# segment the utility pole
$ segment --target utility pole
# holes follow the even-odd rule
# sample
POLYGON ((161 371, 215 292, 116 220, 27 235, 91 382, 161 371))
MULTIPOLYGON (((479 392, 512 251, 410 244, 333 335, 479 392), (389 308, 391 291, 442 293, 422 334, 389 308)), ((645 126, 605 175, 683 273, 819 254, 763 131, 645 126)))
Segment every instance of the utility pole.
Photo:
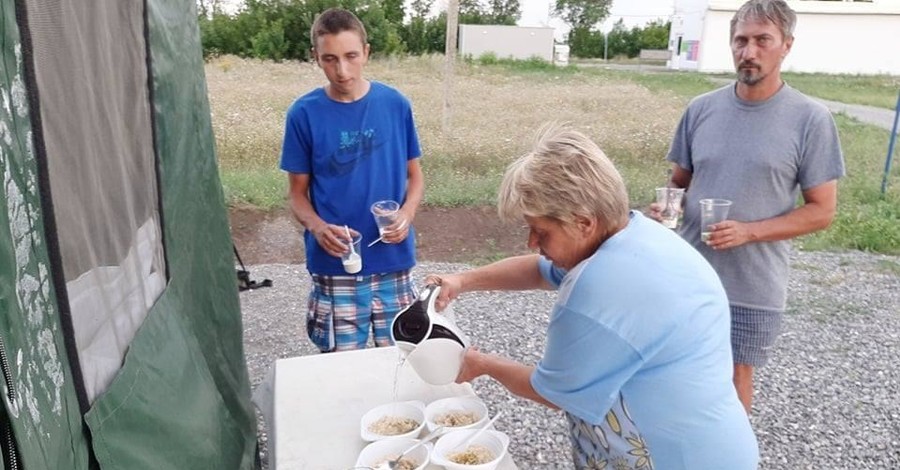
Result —
POLYGON ((448 0, 445 52, 445 62, 443 99, 442 130, 445 137, 450 137, 451 117, 451 98, 457 47, 458 19, 459 5, 458 0, 448 0))
POLYGON ((605 30, 604 35, 604 62, 608 62, 608 36, 609 32, 605 30))

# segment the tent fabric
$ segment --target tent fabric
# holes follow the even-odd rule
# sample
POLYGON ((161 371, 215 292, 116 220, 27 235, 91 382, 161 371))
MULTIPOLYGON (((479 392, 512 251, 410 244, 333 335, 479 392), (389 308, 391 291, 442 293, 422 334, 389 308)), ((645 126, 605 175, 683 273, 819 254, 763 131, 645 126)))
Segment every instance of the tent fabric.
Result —
POLYGON ((79 278, 66 283, 66 290, 74 326, 73 330, 87 399, 93 401, 95 397, 105 390, 118 372, 135 333, 166 284, 164 272, 159 269, 153 269, 155 253, 161 251, 161 234, 155 218, 150 218, 137 231, 135 244, 118 266, 97 266, 82 274, 79 278))
MULTIPOLYGON (((0 185, 0 337, 8 359, 1 372, 13 387, 5 389, 1 418, 11 422, 22 469, 89 469, 94 457, 100 468, 155 469, 253 469, 257 429, 242 343, 242 329, 227 216, 217 171, 194 1, 181 0, 129 0, 123 6, 109 0, 97 4, 110 11, 90 13, 78 0, 0 0, 0 185), (144 305, 142 309, 111 308, 115 319, 133 323, 121 367, 107 378, 109 387, 97 393, 86 415, 79 410, 81 364, 68 353, 77 333, 66 329, 64 310, 81 297, 74 283, 91 276, 93 285, 119 293, 136 291, 114 287, 118 278, 154 274, 163 282, 144 280, 139 285, 162 284, 160 296, 142 294, 123 303, 144 305), (96 234, 100 241, 89 258, 69 254, 63 244, 89 239, 80 233, 68 239, 53 214, 78 205, 124 207, 125 217, 103 216, 97 224, 128 222, 96 234), (126 182, 98 179, 97 168, 83 173, 82 162, 109 162, 107 152, 119 152, 157 159, 158 166, 124 171, 126 182), (120 39, 150 59, 141 73, 141 64, 93 56, 120 53, 97 44, 95 36, 133 34, 138 24, 143 41, 130 37, 120 39), (34 34, 25 11, 45 11, 39 27, 60 26, 59 17, 92 25, 91 34, 34 34), (43 92, 58 85, 50 75, 101 81, 90 97, 43 92), (43 115, 62 108, 42 100, 72 100, 104 110, 92 115, 70 115, 68 120, 43 120, 43 115), (61 203, 56 196, 77 199, 82 192, 55 192, 58 168, 100 196, 61 203), (70 42, 72 61, 39 47, 40 58, 29 47, 35 37, 70 42), (116 143, 98 143, 77 134, 94 132, 116 143), (129 185, 143 186, 141 200, 130 200, 129 185), (103 201, 106 187, 127 201, 103 201), (71 159, 54 170, 53 152, 71 159), (165 266, 158 244, 148 243, 154 230, 165 251, 165 266), (100 62, 108 69, 84 71, 100 62), (123 109, 131 95, 136 109, 123 109), (146 310, 144 319, 133 319, 136 311, 146 310), (56 62, 60 70, 40 68, 56 62), (88 123, 70 123, 78 119, 96 120, 88 123), (107 113, 106 105, 122 114, 107 113)), ((74 315, 68 317, 76 325, 91 321, 74 315)), ((97 226, 75 228, 93 233, 97 226)))
POLYGON ((91 403, 107 387, 123 362, 125 351, 152 304, 161 293, 165 283, 165 265, 159 228, 160 222, 147 74, 142 0, 100 0, 85 2, 66 0, 29 1, 26 8, 33 47, 35 83, 39 98, 42 133, 61 262, 87 403, 91 403))
POLYGON ((96 452, 102 468, 181 468, 188 469, 253 468, 256 443, 255 414, 250 403, 250 388, 242 344, 242 328, 232 254, 232 244, 222 189, 217 170, 195 3, 181 0, 150 0, 146 2, 151 57, 152 101, 154 109, 157 153, 160 163, 160 190, 165 224, 163 228, 170 282, 136 335, 121 371, 105 394, 99 398, 86 418, 95 442, 102 443, 104 452, 96 452), (133 466, 137 445, 160 459, 153 467, 133 466), (135 424, 160 431, 134 440, 135 424), (185 350, 180 359, 159 354, 166 348, 185 350), (170 396, 172 400, 160 400, 160 394, 170 396), (170 389, 158 389, 164 383, 170 389), (205 402, 209 408, 197 408, 205 402))
POLYGON ((31 112, 26 87, 23 47, 16 18, 16 5, 13 0, 0 0, 0 134, 0 266, 0 335, 7 360, 2 369, 4 385, 2 411, 10 421, 20 460, 20 469, 88 469, 88 443, 83 431, 83 424, 64 342, 55 292, 53 288, 47 241, 43 230, 45 217, 40 199, 38 180, 39 171, 32 139, 31 112))

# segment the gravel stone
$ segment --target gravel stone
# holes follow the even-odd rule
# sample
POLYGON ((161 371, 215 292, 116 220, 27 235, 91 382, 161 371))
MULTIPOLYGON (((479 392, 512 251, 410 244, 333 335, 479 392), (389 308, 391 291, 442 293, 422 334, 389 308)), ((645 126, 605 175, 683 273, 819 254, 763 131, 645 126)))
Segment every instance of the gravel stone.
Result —
MULTIPOLYGON (((757 388, 751 421, 759 441, 762 469, 900 469, 900 375, 896 361, 900 354, 900 257, 854 252, 797 252, 793 254, 788 306, 781 334, 768 365, 757 372, 757 388)), ((248 266, 254 280, 273 279, 274 287, 241 292, 245 353, 252 386, 256 387, 271 364, 278 359, 318 353, 306 337, 304 318, 309 279, 303 265, 269 265, 248 266)), ((537 361, 542 353, 548 316, 556 296, 554 292, 480 292, 463 294, 454 304, 458 324, 481 350, 500 353, 529 364, 537 361)), ((510 452, 520 469, 535 469, 572 467, 564 415, 513 395, 492 380, 480 377, 472 386, 493 413, 504 411, 495 426, 511 435, 510 452)), ((448 273, 469 268, 464 264, 422 263, 412 272, 419 286, 427 273, 448 273)), ((261 460, 267 469, 265 423, 259 418, 261 460)))

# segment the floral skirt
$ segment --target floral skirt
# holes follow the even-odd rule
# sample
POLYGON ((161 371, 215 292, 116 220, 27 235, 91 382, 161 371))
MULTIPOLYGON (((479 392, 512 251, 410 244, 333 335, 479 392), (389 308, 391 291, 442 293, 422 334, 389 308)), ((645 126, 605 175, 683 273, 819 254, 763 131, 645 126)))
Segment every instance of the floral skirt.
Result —
POLYGON ((570 413, 566 413, 569 424, 574 463, 577 469, 605 470, 653 470, 654 466, 648 449, 626 408, 623 398, 621 394, 607 414, 603 423, 596 425, 584 421, 570 413))

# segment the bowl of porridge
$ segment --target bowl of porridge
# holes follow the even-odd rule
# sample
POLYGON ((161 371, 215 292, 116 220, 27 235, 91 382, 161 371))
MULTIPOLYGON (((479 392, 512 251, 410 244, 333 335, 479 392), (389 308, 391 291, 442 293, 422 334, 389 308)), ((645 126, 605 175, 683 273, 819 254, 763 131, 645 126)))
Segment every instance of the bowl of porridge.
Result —
POLYGON ((428 431, 432 431, 439 426, 445 426, 445 433, 453 430, 479 428, 488 420, 488 411, 485 403, 475 396, 465 396, 440 399, 429 403, 425 410, 425 420, 428 431))
MULTIPOLYGON (((403 452, 419 442, 418 440, 410 438, 388 438, 371 442, 361 451, 356 462, 356 468, 365 468, 380 469, 388 461, 396 458, 403 452)), ((422 470, 428 465, 430 453, 432 447, 432 443, 426 443, 406 454, 399 462, 395 470, 422 470)))
POLYGON ((464 447, 460 446, 473 434, 479 429, 466 429, 464 430, 453 430, 441 436, 435 444, 431 457, 431 462, 442 466, 448 470, 492 470, 497 467, 506 454, 509 443, 509 436, 499 431, 489 429, 484 432, 473 441, 464 447))
POLYGON ((425 405, 422 401, 406 401, 404 402, 393 402, 377 406, 371 409, 363 415, 360 421, 360 434, 363 440, 372 441, 388 438, 417 438, 425 425, 424 413, 425 405))

